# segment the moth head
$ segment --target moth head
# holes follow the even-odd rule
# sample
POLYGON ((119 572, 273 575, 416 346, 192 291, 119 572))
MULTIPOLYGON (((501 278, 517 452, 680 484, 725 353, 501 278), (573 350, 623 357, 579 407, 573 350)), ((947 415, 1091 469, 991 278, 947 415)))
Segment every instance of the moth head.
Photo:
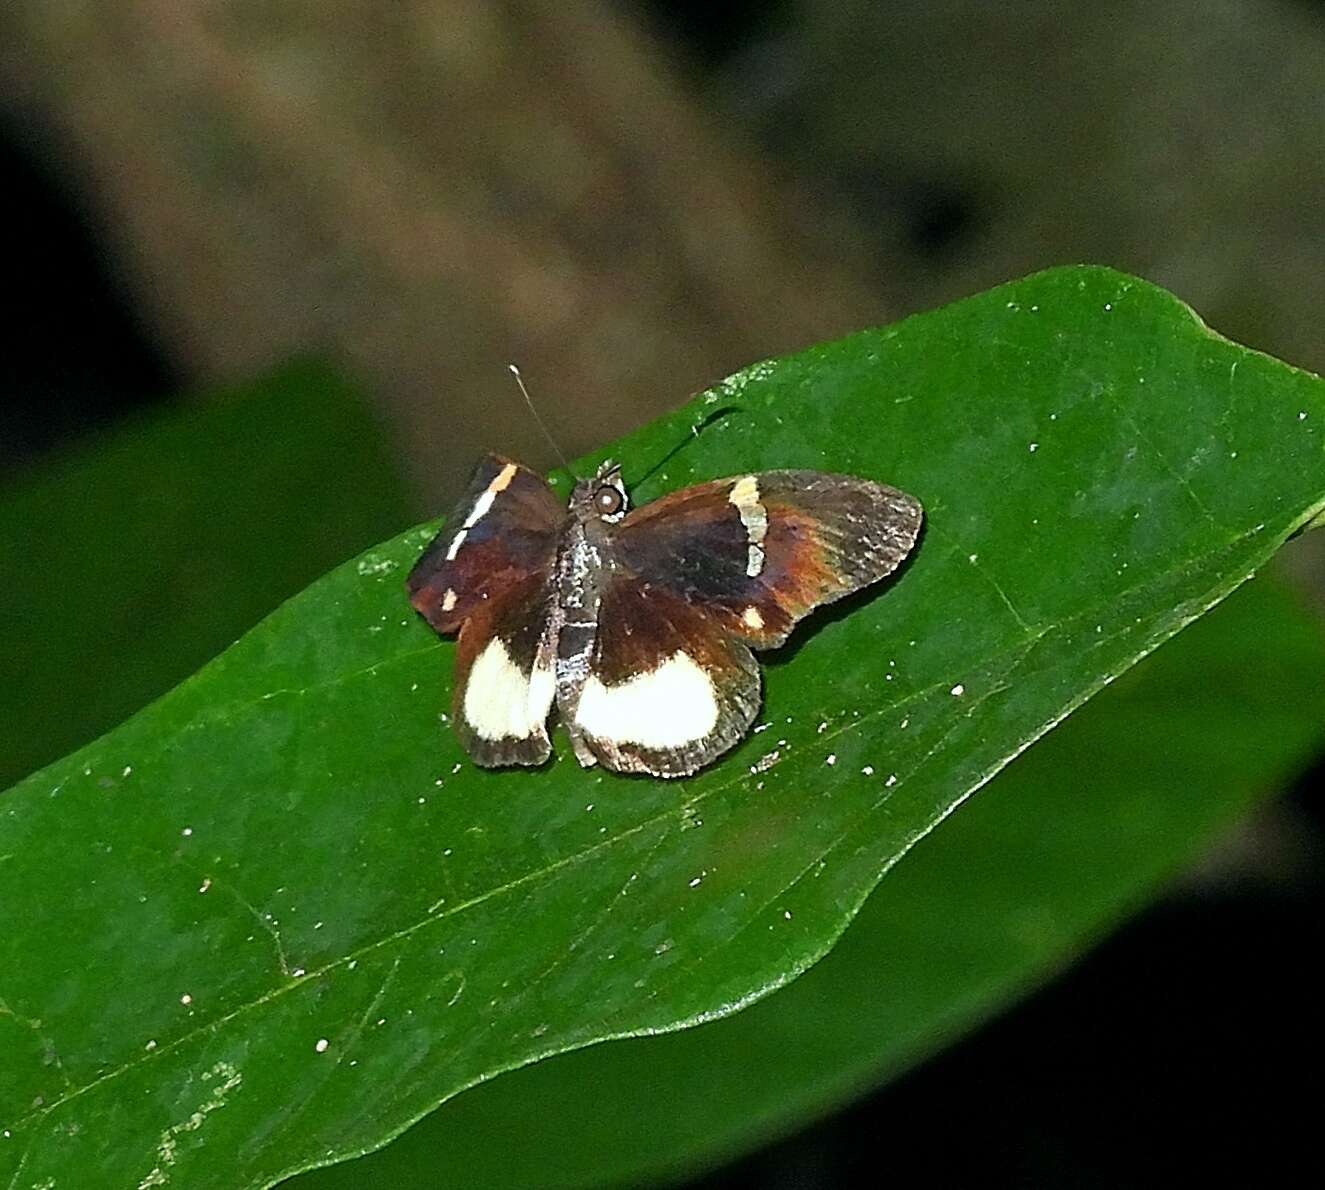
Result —
POLYGON ((628 508, 628 500, 622 478, 620 465, 608 460, 600 465, 592 479, 580 481, 577 485, 572 504, 582 516, 591 516, 607 523, 615 523, 621 520, 628 508))

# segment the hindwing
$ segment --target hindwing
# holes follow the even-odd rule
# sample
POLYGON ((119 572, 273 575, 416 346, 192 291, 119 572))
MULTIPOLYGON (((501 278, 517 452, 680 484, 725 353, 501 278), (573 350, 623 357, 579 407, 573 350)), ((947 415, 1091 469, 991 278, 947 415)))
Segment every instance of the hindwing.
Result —
POLYGON ((688 775, 731 747, 745 734, 757 713, 760 701, 760 670, 748 648, 702 608, 641 579, 617 579, 607 585, 600 608, 599 624, 587 677, 568 727, 601 763, 614 770, 670 777, 688 775))

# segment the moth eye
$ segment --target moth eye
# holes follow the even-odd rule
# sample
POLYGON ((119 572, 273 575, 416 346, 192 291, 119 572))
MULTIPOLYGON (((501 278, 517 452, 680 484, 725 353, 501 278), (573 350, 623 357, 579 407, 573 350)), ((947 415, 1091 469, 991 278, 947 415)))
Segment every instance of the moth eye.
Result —
POLYGON ((594 497, 595 508, 601 515, 612 515, 620 511, 623 505, 623 498, 619 490, 614 487, 605 485, 597 490, 594 497))

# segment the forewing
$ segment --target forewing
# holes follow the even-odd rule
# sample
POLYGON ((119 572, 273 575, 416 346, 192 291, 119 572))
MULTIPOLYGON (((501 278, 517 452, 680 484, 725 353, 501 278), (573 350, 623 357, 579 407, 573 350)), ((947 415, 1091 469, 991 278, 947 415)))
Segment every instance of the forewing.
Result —
POLYGON ((412 604, 439 633, 452 634, 485 603, 502 598, 506 592, 534 574, 551 574, 559 534, 567 513, 544 479, 511 460, 491 454, 477 467, 468 489, 441 530, 410 572, 406 583, 412 604))
POLYGON ((629 512, 614 534, 614 554, 620 565, 640 578, 711 614, 724 628, 759 649, 783 643, 794 624, 817 606, 843 597, 892 573, 914 546, 924 515, 917 499, 897 489, 865 479, 806 470, 783 470, 730 478, 688 487, 629 512))
POLYGON ((553 586, 546 570, 504 588, 498 597, 485 601, 475 608, 460 629, 457 645, 452 710, 456 733, 474 762, 484 767, 540 764, 551 755, 547 721, 555 691, 555 643, 551 627, 553 586))
POLYGON ((726 751, 743 737, 759 710, 760 671, 749 649, 702 609, 675 594, 638 579, 617 578, 609 582, 600 606, 598 629, 587 678, 569 727, 604 765, 614 770, 674 777, 688 775, 726 751))
POLYGON ((441 531, 416 563, 406 581, 412 604, 440 634, 458 633, 452 709, 455 730, 468 754, 480 765, 539 764, 551 754, 546 723, 554 693, 555 642, 552 638, 552 579, 558 536, 567 514, 543 478, 510 460, 492 454, 479 465, 466 492, 441 531))

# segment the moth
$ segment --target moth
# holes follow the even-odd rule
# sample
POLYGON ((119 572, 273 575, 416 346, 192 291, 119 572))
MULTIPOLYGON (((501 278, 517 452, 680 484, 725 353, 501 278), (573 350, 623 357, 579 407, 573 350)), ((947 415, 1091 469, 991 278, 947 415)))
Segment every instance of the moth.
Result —
POLYGON ((870 480, 807 470, 778 470, 711 481, 688 487, 631 510, 619 465, 608 462, 577 483, 565 508, 543 477, 509 459, 491 454, 480 465, 455 511, 406 579, 412 604, 440 634, 458 634, 453 695, 453 724, 466 751, 479 766, 539 765, 552 753, 547 723, 554 702, 581 765, 665 777, 687 776, 732 748, 747 732, 761 707, 761 675, 752 651, 777 647, 808 612, 890 575, 913 548, 922 522, 922 505, 905 492, 870 480))

